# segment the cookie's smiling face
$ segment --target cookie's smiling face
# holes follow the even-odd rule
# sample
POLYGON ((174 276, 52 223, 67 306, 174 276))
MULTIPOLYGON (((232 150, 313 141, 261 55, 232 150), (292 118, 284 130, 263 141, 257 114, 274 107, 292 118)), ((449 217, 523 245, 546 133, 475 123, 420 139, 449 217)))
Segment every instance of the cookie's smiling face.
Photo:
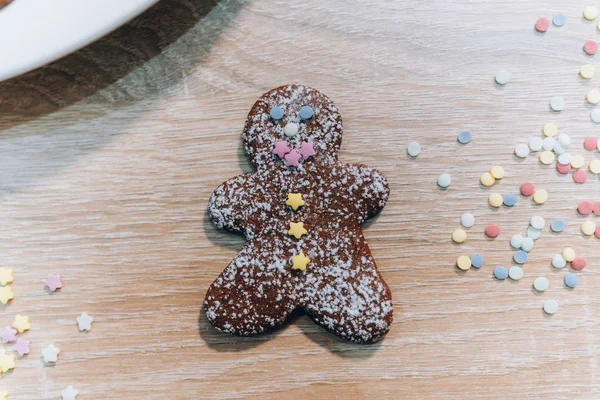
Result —
POLYGON ((315 153, 314 160, 308 161, 329 164, 335 162, 341 144, 342 132, 342 124, 341 117, 332 101, 317 90, 305 86, 295 85, 289 85, 274 89, 264 94, 253 106, 248 116, 243 134, 245 148, 252 164, 256 168, 269 168, 284 161, 273 152, 277 142, 293 151, 299 151, 308 143, 312 144, 315 153))

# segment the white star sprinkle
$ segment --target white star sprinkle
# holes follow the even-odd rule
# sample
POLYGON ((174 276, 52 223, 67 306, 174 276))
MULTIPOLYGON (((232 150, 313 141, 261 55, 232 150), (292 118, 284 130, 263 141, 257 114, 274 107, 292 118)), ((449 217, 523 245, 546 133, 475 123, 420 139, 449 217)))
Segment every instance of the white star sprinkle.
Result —
POLYGON ((74 389, 70 384, 68 387, 64 389, 61 393, 62 400, 75 400, 79 393, 78 390, 74 389))
POLYGON ((51 344, 44 349, 43 348, 42 354, 44 363, 56 363, 60 349, 51 344))
POLYGON ((82 312, 82 313, 77 319, 78 326, 80 331, 90 331, 91 329, 91 325, 93 321, 93 318, 89 316, 86 312, 82 312))

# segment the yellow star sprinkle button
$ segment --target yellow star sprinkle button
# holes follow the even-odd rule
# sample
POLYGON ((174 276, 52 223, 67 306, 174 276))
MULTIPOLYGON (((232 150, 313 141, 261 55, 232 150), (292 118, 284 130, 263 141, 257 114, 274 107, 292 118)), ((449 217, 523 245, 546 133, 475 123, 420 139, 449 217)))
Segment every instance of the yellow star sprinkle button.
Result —
POLYGON ((29 318, 28 316, 23 316, 19 314, 17 314, 12 325, 19 333, 22 333, 30 329, 30 325, 29 318))
POLYGON ((4 268, 0 268, 0 284, 3 286, 13 282, 13 277, 12 272, 14 272, 10 269, 4 268))
POLYGON ((303 222, 293 223, 295 222, 290 222, 290 228, 288 232, 289 235, 293 236, 297 239, 299 239, 302 235, 307 233, 307 231, 304 227, 303 222))
POLYGON ((304 206, 305 204, 304 200, 302 198, 302 194, 300 193, 289 193, 286 201, 285 204, 289 206, 295 211, 301 206, 304 206))
POLYGON ((293 262, 292 270, 298 270, 305 271, 306 269, 307 264, 311 262, 311 260, 305 256, 303 252, 302 251, 299 255, 293 256, 292 257, 292 264, 293 262))
POLYGON ((0 356, 0 370, 4 373, 10 370, 15 368, 15 355, 13 354, 7 355, 9 354, 4 354, 0 356))
POLYGON ((0 287, 0 302, 3 304, 7 304, 14 297, 13 292, 11 286, 3 286, 5 287, 0 287))

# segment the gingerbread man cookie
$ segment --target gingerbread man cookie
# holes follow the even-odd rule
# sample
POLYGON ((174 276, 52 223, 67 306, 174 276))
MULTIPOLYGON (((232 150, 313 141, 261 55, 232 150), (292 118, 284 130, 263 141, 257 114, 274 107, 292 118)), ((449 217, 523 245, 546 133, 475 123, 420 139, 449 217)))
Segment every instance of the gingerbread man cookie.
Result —
POLYGON ((274 89, 264 94, 254 105, 248 115, 243 134, 245 149, 256 172, 230 179, 216 189, 209 200, 209 214, 216 227, 245 234, 247 241, 234 259, 208 289, 204 304, 208 320, 219 330, 236 335, 253 335, 268 331, 282 324, 293 310, 301 308, 318 324, 344 339, 358 343, 371 343, 380 340, 390 329, 393 313, 390 290, 380 274, 362 232, 361 224, 382 209, 389 196, 388 183, 381 173, 363 165, 342 164, 337 157, 342 137, 341 116, 331 100, 317 90, 305 86, 289 85, 274 89))

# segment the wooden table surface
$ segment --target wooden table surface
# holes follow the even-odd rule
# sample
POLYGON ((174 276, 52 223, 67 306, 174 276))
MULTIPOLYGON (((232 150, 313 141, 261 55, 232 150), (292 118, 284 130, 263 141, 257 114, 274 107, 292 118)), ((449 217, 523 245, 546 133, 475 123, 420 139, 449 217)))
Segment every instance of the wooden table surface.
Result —
POLYGON ((587 91, 598 86, 598 76, 586 82, 576 74, 583 63, 598 63, 581 50, 586 39, 600 39, 594 23, 580 18, 585 3, 552 0, 444 1, 318 1, 162 0, 157 6, 101 40, 57 62, 0 85, 0 265, 14 269, 14 300, 0 311, 0 326, 9 325, 17 313, 30 315, 32 352, 0 379, 11 400, 56 399, 68 384, 81 391, 78 399, 138 399, 259 398, 263 399, 448 398, 600 398, 600 240, 581 236, 576 206, 580 200, 600 200, 600 181, 594 175, 582 186, 537 161, 537 154, 521 160, 512 155, 515 144, 540 134, 543 123, 553 121, 574 140, 569 152, 584 155, 588 162, 600 154, 583 150, 583 138, 600 134, 589 118, 591 107, 584 99, 587 91), (262 93, 278 85, 295 82, 313 86, 331 97, 344 116, 345 132, 340 158, 345 162, 366 163, 384 172, 391 185, 391 197, 384 211, 364 228, 381 273, 393 291, 395 320, 387 339, 375 345, 355 345, 341 341, 300 315, 281 330, 255 338, 236 338, 219 333, 208 324, 201 309, 206 289, 242 246, 242 237, 216 230, 207 218, 207 198, 222 181, 251 170, 242 150, 240 133, 248 110, 262 93), (494 280, 491 273, 496 265, 511 266, 510 235, 524 233, 532 215, 566 220, 566 232, 552 235, 546 227, 525 265, 525 275, 520 282, 494 280), (516 207, 492 210, 486 200, 490 192, 515 193, 526 179, 549 192, 549 201, 541 207, 520 196, 516 207), (589 261, 575 290, 566 290, 561 281, 568 270, 553 270, 549 258, 569 245, 589 261), (463 212, 472 212, 477 220, 463 246, 449 240, 463 212), (565 12, 568 24, 539 35, 532 29, 537 17, 565 12), (453 266, 458 255, 475 251, 486 256, 482 270, 459 271, 453 266), (506 167, 506 177, 489 190, 478 185, 479 176, 495 164, 506 167), (61 349, 58 364, 46 368, 41 361, 41 349, 51 343, 61 349), (65 287, 57 294, 46 293, 43 282, 48 273, 61 273, 65 287), (84 310, 96 319, 90 333, 79 333, 74 319, 84 310), (421 142, 422 154, 412 161, 405 154, 406 145, 413 140, 421 142), (494 84, 493 77, 500 68, 509 70, 512 78, 504 88, 494 84), (549 98, 563 95, 567 105, 560 114, 549 111, 549 98), (557 299, 560 311, 552 317, 544 314, 541 307, 545 299, 557 299), (487 223, 498 223, 503 233, 495 241, 483 237, 487 223), (435 181, 442 171, 452 174, 452 187, 442 192, 435 181), (546 293, 534 293, 531 282, 540 275, 550 280, 546 293), (459 130, 470 129, 475 139, 465 147, 455 142, 459 130))

